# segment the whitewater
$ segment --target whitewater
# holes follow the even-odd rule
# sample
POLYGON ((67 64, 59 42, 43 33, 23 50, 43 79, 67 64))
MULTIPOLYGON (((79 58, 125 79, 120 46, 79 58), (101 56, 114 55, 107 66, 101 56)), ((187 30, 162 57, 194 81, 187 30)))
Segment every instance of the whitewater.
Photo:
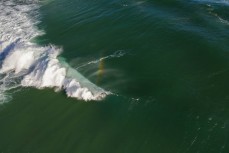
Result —
POLYGON ((94 100, 100 100, 106 97, 109 93, 91 82, 74 69, 70 67, 67 63, 61 62, 58 58, 62 51, 61 47, 56 47, 55 45, 43 46, 38 45, 32 41, 35 37, 43 35, 43 31, 37 29, 36 26, 39 22, 39 18, 40 18, 38 10, 40 6, 37 2, 16 3, 12 0, 4 1, 0 0, 0 5, 0 74, 0 104, 9 101, 9 91, 16 88, 25 87, 34 87, 38 89, 49 88, 54 88, 55 91, 64 90, 67 96, 87 101, 94 100))

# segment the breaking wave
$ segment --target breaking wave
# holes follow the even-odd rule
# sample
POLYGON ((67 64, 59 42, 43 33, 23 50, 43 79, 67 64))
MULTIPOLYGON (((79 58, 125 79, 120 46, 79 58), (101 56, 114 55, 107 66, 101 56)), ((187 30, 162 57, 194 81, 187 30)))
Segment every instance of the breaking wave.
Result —
POLYGON ((54 88, 57 90, 64 90, 68 97, 72 97, 88 101, 89 100, 101 100, 109 93, 89 81, 74 69, 70 67, 67 63, 61 62, 58 58, 62 50, 54 45, 46 46, 40 46, 30 41, 34 38, 44 33, 36 28, 35 26, 39 21, 38 9, 39 5, 36 3, 21 3, 17 4, 13 1, 9 1, 0 1, 0 65, 0 104, 10 99, 6 91, 20 87, 34 87, 39 89, 48 88, 54 88), (33 18, 30 18, 30 13, 33 13, 33 18))

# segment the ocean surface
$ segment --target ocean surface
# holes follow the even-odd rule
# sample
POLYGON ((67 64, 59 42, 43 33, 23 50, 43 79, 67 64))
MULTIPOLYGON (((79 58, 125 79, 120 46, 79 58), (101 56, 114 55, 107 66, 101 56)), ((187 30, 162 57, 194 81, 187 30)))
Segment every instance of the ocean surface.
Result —
POLYGON ((90 0, 0 0, 0 153, 229 153, 229 0, 90 0))

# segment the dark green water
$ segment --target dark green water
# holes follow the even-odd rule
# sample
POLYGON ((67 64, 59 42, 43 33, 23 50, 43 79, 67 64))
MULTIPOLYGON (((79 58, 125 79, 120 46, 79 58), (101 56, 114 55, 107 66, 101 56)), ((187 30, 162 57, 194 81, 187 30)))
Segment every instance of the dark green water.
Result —
POLYGON ((229 153, 229 36, 229 1, 197 0, 182 1, 176 0, 144 0, 140 1, 134 0, 96 0, 92 1, 84 0, 54 0, 42 2, 39 10, 41 21, 38 25, 39 30, 44 30, 45 34, 34 41, 41 45, 53 44, 64 48, 60 58, 64 60, 95 84, 116 94, 107 96, 102 102, 87 102, 69 98, 62 92, 55 93, 50 89, 40 90, 27 88, 13 94, 13 100, 0 107, 0 152, 7 153, 229 153), (85 64, 113 54, 120 54, 124 55, 111 58, 106 58, 97 63, 85 64))

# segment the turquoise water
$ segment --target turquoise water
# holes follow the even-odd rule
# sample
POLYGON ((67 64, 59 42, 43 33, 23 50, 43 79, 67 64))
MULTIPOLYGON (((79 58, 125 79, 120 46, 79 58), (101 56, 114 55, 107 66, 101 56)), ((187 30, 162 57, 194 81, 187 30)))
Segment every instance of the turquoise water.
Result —
MULTIPOLYGON (((39 86, 25 87, 20 86, 20 77, 13 81, 11 76, 9 86, 2 78, 7 74, 1 74, 1 95, 8 97, 0 107, 0 152, 19 153, 59 153, 93 153, 225 153, 229 152, 229 79, 229 0, 191 0, 187 1, 173 0, 115 0, 97 0, 93 1, 81 0, 45 0, 38 3, 31 1, 17 1, 9 0, 14 3, 8 6, 7 1, 1 0, 1 4, 8 9, 12 8, 17 11, 15 6, 23 6, 23 10, 33 7, 25 13, 32 22, 27 24, 33 29, 26 27, 22 31, 31 31, 35 38, 28 40, 40 47, 45 46, 55 46, 63 51, 57 58, 60 64, 70 66, 67 74, 93 90, 106 91, 111 92, 104 99, 88 101, 67 97, 64 90, 56 92, 49 88, 35 89, 39 86), (43 32, 39 35, 34 34, 37 31, 43 32), (6 87, 16 87, 7 91, 6 87), (85 77, 79 76, 78 72, 85 77)), ((0 54, 1 66, 13 52, 8 54, 0 54)), ((30 37, 30 34, 14 34, 10 37, 30 37)), ((0 20, 0 28, 7 32, 4 20, 0 20)), ((21 52, 30 48, 35 49, 26 43, 21 52)), ((19 25, 28 22, 24 16, 19 25)), ((3 43, 6 37, 1 36, 1 41, 3 43)), ((7 33, 0 30, 0 35, 7 33)), ((6 50, 2 44, 1 51, 6 50)), ((13 70, 7 73, 10 77, 13 70)))

